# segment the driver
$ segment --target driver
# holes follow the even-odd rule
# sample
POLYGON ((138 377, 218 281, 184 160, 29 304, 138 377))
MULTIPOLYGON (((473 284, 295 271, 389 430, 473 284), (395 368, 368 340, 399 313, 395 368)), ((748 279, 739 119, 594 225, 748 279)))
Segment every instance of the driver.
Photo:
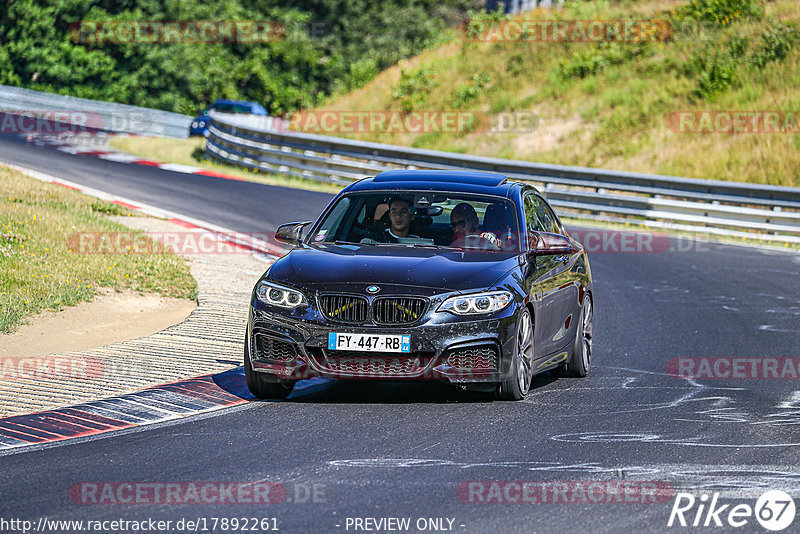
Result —
POLYGON ((411 207, 412 205, 411 201, 402 197, 391 197, 388 202, 389 209, 388 210, 390 223, 390 227, 383 231, 378 240, 385 243, 397 243, 400 238, 419 238, 419 236, 409 234, 409 230, 411 223, 415 217, 411 207))
POLYGON ((458 248, 500 249, 500 242, 493 232, 480 232, 477 212, 471 204, 463 202, 455 206, 450 215, 451 225, 453 229, 453 240, 450 246, 458 248))

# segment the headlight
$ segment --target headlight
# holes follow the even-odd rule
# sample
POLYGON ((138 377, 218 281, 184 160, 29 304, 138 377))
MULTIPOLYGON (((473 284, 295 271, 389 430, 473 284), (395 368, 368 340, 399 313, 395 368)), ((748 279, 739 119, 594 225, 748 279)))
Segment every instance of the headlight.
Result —
POLYGON ((450 297, 440 305, 437 311, 444 311, 453 313, 457 315, 473 315, 494 313, 505 308, 511 303, 513 296, 509 291, 495 291, 468 295, 450 297))
POLYGON ((198 125, 197 121, 193 121, 191 125, 193 129, 198 127, 198 125))
POLYGON ((274 284, 269 282, 261 281, 256 288, 256 297, 261 301, 268 304, 284 308, 295 308, 303 305, 307 305, 307 301, 304 295, 298 291, 274 284))

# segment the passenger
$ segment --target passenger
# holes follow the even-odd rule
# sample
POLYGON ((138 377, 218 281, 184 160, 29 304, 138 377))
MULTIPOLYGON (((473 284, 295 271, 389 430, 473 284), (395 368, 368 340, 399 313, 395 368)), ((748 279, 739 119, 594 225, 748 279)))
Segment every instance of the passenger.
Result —
POLYGON ((473 206, 465 202, 463 202, 455 206, 450 215, 451 225, 453 228, 453 238, 451 246, 457 248, 470 248, 500 250, 500 242, 493 232, 480 232, 479 227, 479 221, 477 213, 473 206))

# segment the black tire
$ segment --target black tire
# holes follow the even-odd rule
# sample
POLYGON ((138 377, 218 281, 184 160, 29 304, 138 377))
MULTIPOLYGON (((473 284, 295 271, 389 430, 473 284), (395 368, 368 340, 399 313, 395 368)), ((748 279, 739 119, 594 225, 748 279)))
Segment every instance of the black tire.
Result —
POLYGON ((578 328, 572 350, 568 360, 552 371, 556 377, 568 377, 579 378, 587 376, 591 364, 592 348, 593 326, 593 307, 590 295, 587 293, 584 297, 578 328))
POLYGON ((266 373, 255 372, 251 366, 248 335, 246 336, 244 347, 244 368, 246 381, 248 388, 253 395, 260 399, 285 399, 293 390, 295 383, 294 381, 282 381, 273 375, 266 373))
POLYGON ((497 397, 502 400, 512 400, 516 401, 524 399, 529 390, 533 375, 534 346, 533 341, 533 321, 529 310, 525 308, 520 312, 517 324, 515 350, 512 360, 509 376, 498 386, 497 397))

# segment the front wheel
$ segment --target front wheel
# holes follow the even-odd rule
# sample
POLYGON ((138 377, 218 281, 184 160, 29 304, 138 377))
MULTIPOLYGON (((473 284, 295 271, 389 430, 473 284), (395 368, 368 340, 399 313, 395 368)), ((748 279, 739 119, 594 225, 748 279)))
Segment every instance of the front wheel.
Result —
POLYGON ((590 295, 585 293, 581 314, 581 318, 570 358, 559 367, 554 370, 555 375, 561 377, 584 377, 588 374, 591 362, 592 352, 593 324, 593 312, 592 301, 590 295))
POLYGON ((260 373, 253 370, 251 364, 248 335, 246 337, 244 347, 244 369, 246 381, 248 388, 253 395, 260 399, 285 399, 293 390, 295 382, 279 381, 272 375, 265 373, 260 373), (272 378, 271 382, 268 378, 272 378))
POLYGON ((520 312, 516 339, 515 350, 511 364, 511 371, 508 378, 498 387, 497 396, 503 400, 521 400, 528 394, 533 374, 534 347, 533 342, 533 324, 530 311, 526 308, 520 312))

